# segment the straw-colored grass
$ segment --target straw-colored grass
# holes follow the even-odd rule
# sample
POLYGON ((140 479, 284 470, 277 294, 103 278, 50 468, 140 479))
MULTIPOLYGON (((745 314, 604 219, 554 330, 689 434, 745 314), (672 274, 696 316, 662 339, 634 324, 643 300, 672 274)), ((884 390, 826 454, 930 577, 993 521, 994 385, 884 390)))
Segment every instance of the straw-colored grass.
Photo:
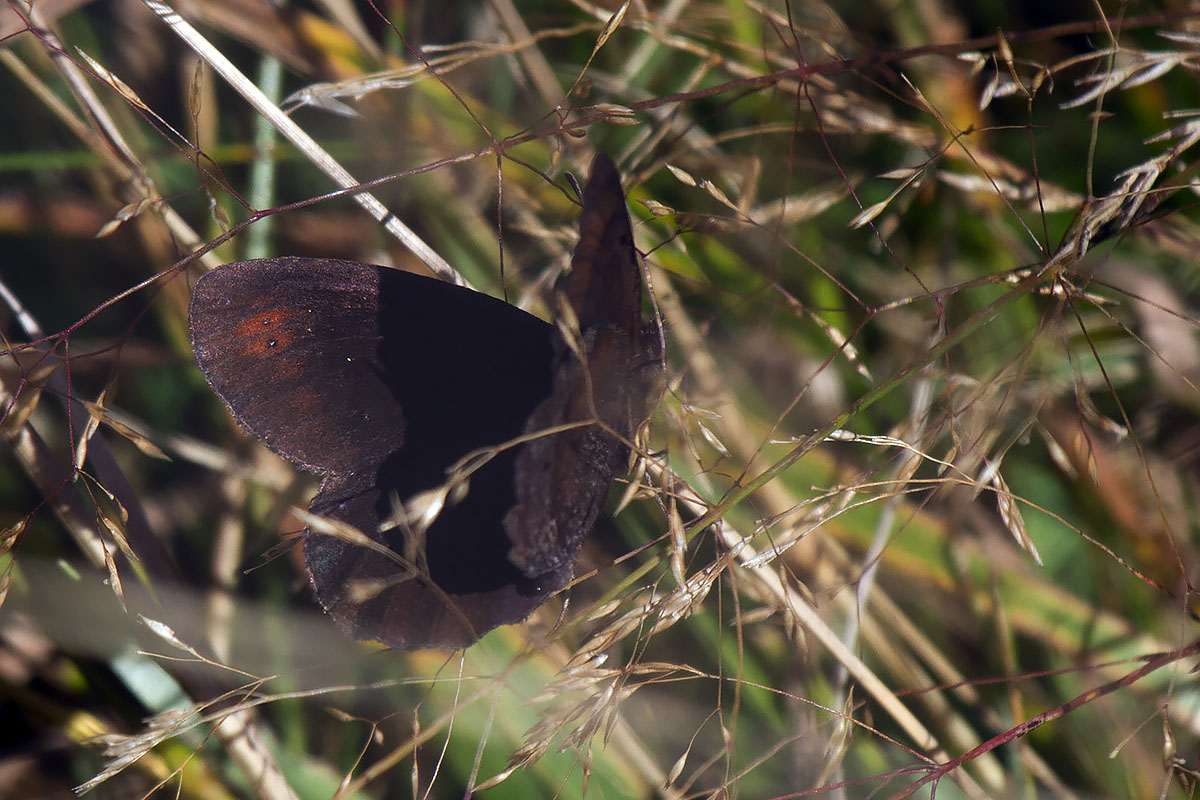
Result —
POLYGON ((1180 5, 1078 5, 1069 18, 932 3, 877 6, 671 0, 662 4, 324 4, 278 7, 256 0, 147 4, 11 3, 0 18, 0 261, 4 459, 0 460, 3 602, 0 608, 0 797, 64 797, 82 784, 98 797, 671 797, 1191 797, 1200 766, 1194 606, 1200 490, 1200 231, 1196 224, 1200 16, 1180 5), (434 271, 549 317, 552 283, 570 259, 577 212, 565 175, 583 176, 594 151, 609 152, 623 170, 652 305, 664 323, 668 385, 628 491, 623 481, 583 552, 575 584, 522 624, 499 629, 463 653, 395 653, 352 642, 315 605, 290 545, 316 477, 297 473, 238 430, 192 365, 185 329, 189 286, 201 270, 236 259, 279 254, 334 256, 434 271))

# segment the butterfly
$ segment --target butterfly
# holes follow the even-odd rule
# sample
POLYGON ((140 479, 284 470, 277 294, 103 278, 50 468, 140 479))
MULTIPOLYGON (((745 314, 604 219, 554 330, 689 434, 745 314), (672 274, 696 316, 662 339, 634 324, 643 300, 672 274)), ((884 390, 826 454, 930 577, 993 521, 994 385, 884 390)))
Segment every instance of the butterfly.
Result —
POLYGON ((643 318, 640 268, 619 173, 609 157, 598 155, 582 194, 579 244, 556 292, 565 311, 555 326, 493 297, 438 280, 375 265, 332 259, 281 257, 232 263, 203 275, 194 286, 188 319, 195 358, 206 379, 242 427, 296 466, 324 475, 309 510, 335 527, 309 525, 302 537, 305 566, 318 601, 351 636, 402 649, 467 647, 496 626, 518 622, 571 580, 578 548, 593 526, 614 476, 627 468, 631 440, 652 411, 661 390, 660 326, 643 318), (445 500, 431 524, 403 511, 421 497, 445 500), (476 456, 468 470, 452 469, 472 453, 476 456))

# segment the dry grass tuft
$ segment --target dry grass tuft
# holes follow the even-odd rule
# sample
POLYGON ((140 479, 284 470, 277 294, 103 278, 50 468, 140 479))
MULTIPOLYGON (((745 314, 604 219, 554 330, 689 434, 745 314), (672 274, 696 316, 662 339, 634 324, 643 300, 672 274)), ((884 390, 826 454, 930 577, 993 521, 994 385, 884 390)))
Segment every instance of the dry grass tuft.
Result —
POLYGON ((1200 564, 1200 297, 1195 13, 1111 4, 1045 11, 770 3, 358 4, 281 7, 251 0, 175 5, 123 0, 106 4, 13 3, 3 8, 0 248, 0 430, 10 455, 0 462, 1 797, 133 796, 288 797, 776 796, 950 797, 1193 797, 1200 773, 1193 572, 1200 564), (381 652, 349 642, 314 606, 285 539, 314 485, 236 431, 192 365, 185 332, 189 285, 199 269, 266 254, 335 256, 428 270, 548 316, 553 281, 569 260, 575 214, 565 174, 579 175, 596 149, 611 153, 624 172, 652 301, 664 324, 668 388, 628 484, 613 488, 614 520, 595 531, 565 597, 462 654, 381 652))

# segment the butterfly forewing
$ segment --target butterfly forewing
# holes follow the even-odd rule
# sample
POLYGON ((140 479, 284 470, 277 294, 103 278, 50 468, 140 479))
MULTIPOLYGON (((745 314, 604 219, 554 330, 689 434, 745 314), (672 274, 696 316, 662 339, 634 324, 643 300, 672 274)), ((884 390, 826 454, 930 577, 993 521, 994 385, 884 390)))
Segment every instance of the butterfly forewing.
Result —
POLYGON ((230 264, 203 276, 195 286, 189 315, 195 356, 206 378, 243 426, 281 455, 310 470, 339 472, 380 461, 403 440, 406 419, 396 398, 380 378, 379 270, 352 262, 278 258, 230 264))
POLYGON ((541 360, 549 351, 550 329, 544 322, 487 295, 401 271, 349 261, 285 257, 233 263, 205 275, 196 284, 190 310, 191 333, 197 361, 208 380, 244 427, 281 455, 309 470, 342 474, 373 469, 408 440, 446 454, 425 470, 434 485, 442 479, 441 469, 471 448, 499 441, 490 435, 495 421, 518 417, 544 396, 547 368, 541 360), (410 418, 416 420, 417 437, 407 433, 410 418))
POLYGON ((646 377, 659 374, 657 330, 643 323, 640 267, 624 195, 615 165, 605 156, 596 157, 583 196, 579 240, 570 269, 558 288, 578 319, 580 353, 556 337, 553 392, 534 411, 525 427, 530 435, 577 423, 591 423, 549 436, 538 436, 518 454, 514 470, 518 503, 505 516, 505 526, 513 546, 508 558, 529 577, 570 566, 585 535, 593 526, 614 475, 624 469, 632 439, 658 394, 658 381, 646 377))

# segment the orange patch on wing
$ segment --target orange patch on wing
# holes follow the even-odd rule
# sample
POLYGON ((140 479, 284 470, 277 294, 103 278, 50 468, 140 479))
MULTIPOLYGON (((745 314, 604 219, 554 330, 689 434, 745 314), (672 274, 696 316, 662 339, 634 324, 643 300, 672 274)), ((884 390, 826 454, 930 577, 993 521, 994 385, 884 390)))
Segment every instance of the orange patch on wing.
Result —
POLYGON ((286 352, 294 342, 294 335, 287 327, 289 313, 281 309, 271 309, 254 314, 248 317, 238 325, 237 334, 244 346, 245 354, 259 358, 267 358, 278 353, 286 352))

